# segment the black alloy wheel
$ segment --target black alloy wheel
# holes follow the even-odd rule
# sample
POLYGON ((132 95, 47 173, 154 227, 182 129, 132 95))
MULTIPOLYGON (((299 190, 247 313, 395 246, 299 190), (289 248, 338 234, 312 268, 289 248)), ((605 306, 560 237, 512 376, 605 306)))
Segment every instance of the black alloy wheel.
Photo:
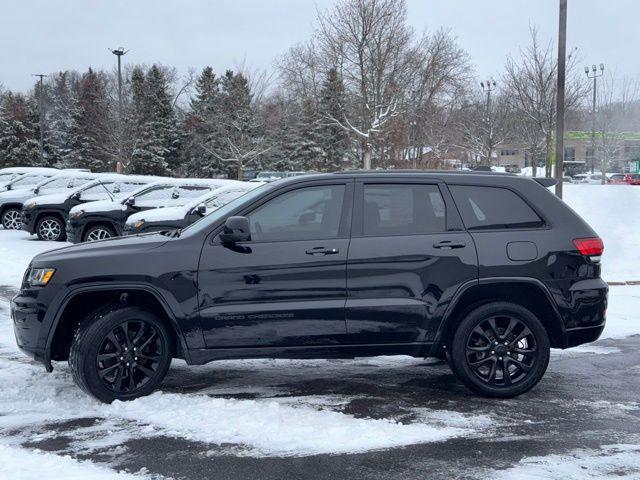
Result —
POLYGON ((172 358, 174 338, 169 333, 174 331, 157 315, 141 307, 115 304, 103 308, 86 318, 80 325, 73 339, 69 354, 69 364, 74 380, 79 387, 102 402, 109 403, 114 400, 131 400, 151 393, 160 386, 169 368, 172 358))
POLYGON ((482 321, 473 329, 468 337, 466 347, 466 357, 469 366, 480 380, 494 386, 510 385, 521 381, 533 367, 537 359, 538 351, 535 337, 529 328, 519 319, 509 314, 504 314, 490 317, 482 321))
POLYGON ((520 305, 506 302, 492 302, 479 307, 468 313, 459 324, 454 334, 448 350, 450 363, 453 371, 466 386, 475 392, 487 396, 508 398, 527 392, 539 382, 547 369, 550 353, 550 343, 546 329, 537 317, 530 311, 520 305))
POLYGON ((118 395, 133 393, 155 377, 165 352, 165 347, 157 330, 153 325, 141 320, 124 321, 111 330, 101 344, 96 359, 96 365, 97 373, 103 385, 118 395))

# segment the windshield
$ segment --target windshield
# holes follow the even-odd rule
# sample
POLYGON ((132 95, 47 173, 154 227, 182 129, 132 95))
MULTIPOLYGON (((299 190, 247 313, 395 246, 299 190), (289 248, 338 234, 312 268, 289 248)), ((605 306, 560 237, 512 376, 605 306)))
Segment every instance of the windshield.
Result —
POLYGON ((245 194, 230 201, 230 202, 214 211, 210 214, 203 217, 183 229, 183 232, 192 231, 200 231, 205 229, 216 223, 219 219, 223 218, 240 206, 246 203, 249 203, 263 194, 270 189, 274 188, 273 184, 264 184, 250 191, 245 194))
POLYGON ((35 185, 45 180, 52 175, 46 175, 34 174, 32 175, 26 175, 14 181, 11 185, 12 189, 15 189, 35 185))
POLYGON ((12 173, 3 173, 5 174, 0 174, 0 183, 7 182, 13 179, 16 174, 12 173))

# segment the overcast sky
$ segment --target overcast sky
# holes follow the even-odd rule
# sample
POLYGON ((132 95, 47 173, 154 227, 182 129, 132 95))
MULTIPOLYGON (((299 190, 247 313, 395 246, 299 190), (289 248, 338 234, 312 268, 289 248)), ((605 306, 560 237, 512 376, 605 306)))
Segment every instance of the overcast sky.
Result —
MULTIPOLYGON (((124 58, 127 63, 160 63, 177 67, 180 73, 185 73, 189 67, 201 68, 210 64, 217 71, 235 67, 244 62, 248 68, 273 70, 273 61, 292 45, 309 38, 314 28, 316 11, 330 7, 335 0, 212 0, 206 1, 170 0, 20 0, 4 0, 0 22, 0 82, 9 89, 26 90, 33 86, 33 73, 48 73, 67 69, 112 68, 115 59, 106 48, 123 46, 131 50, 124 58)), ((409 21, 416 31, 444 27, 451 30, 471 56, 479 76, 500 75, 506 54, 515 54, 528 42, 528 26, 535 23, 542 39, 556 39, 558 0, 408 0, 409 21)), ((603 63, 619 75, 640 75, 639 38, 640 0, 569 0, 568 48, 578 47, 584 63, 603 63)))

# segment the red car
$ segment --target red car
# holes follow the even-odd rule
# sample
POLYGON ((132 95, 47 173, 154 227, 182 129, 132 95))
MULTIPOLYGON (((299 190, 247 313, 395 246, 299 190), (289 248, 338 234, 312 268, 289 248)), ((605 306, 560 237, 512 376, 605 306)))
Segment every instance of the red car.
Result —
POLYGON ((636 185, 640 185, 640 174, 636 173, 632 174, 626 173, 628 174, 615 174, 611 176, 608 180, 608 184, 615 184, 636 185))

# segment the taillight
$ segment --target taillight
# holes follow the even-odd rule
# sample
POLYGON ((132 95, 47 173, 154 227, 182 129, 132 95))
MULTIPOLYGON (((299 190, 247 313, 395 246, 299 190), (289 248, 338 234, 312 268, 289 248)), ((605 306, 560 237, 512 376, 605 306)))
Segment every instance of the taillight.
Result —
POLYGON ((592 261, 599 261, 600 257, 603 253, 604 247, 603 243, 601 239, 597 237, 590 238, 582 238, 574 239, 573 242, 576 247, 581 254, 581 255, 589 257, 592 261))

